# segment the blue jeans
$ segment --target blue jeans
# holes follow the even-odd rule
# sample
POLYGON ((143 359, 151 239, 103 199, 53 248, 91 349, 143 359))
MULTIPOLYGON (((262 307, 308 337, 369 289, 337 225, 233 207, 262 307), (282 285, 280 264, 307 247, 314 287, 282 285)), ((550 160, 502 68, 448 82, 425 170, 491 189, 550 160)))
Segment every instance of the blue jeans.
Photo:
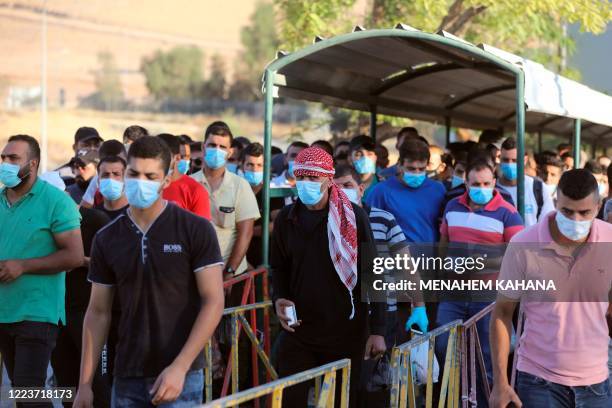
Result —
POLYGON ((609 379, 597 384, 586 386, 580 386, 570 387, 551 382, 530 374, 518 371, 517 390, 524 408, 539 407, 562 408, 608 408, 612 406, 612 399, 609 379))
MULTIPOLYGON (((156 379, 153 377, 147 378, 121 378, 115 377, 112 390, 112 408, 151 408, 156 407, 151 403, 152 395, 148 394, 156 379)), ((195 370, 187 373, 184 383, 183 389, 179 397, 173 402, 157 405, 158 408, 184 408, 191 407, 202 404, 203 388, 204 377, 203 370, 195 370)))
MULTIPOLYGON (((436 326, 441 326, 458 319, 465 321, 475 315, 490 304, 489 302, 470 302, 448 301, 446 302, 440 302, 437 311, 436 326)), ((476 323, 477 330, 489 384, 492 387, 492 366, 489 341, 489 330, 490 314, 487 314, 476 323)), ((449 333, 447 332, 437 338, 435 344, 435 351, 441 366, 444 364, 449 333)), ((477 372, 477 400, 478 406, 488 406, 480 372, 478 368, 478 362, 476 362, 477 372)))

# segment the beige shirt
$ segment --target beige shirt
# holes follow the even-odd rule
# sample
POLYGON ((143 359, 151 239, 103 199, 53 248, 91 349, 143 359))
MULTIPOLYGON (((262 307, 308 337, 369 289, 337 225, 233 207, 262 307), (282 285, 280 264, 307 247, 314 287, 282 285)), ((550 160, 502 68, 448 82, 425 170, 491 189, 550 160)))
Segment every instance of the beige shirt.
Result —
MULTIPOLYGON (((260 215, 255 195, 247 181, 241 177, 225 170, 222 183, 216 191, 213 192, 202 170, 190 175, 193 178, 205 187, 209 193, 211 214, 211 220, 215 228, 220 247, 221 252, 224 262, 227 262, 236 240, 237 232, 236 224, 241 221, 252 219, 258 219, 260 215)), ((244 257, 236 270, 236 274, 243 273, 247 268, 246 256, 244 257)))

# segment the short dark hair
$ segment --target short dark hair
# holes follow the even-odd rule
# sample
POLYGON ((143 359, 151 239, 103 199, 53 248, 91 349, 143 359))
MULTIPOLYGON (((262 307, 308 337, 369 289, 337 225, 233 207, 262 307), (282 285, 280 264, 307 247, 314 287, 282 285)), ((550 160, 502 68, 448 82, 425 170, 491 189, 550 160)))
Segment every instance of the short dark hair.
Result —
POLYGON ((162 167, 166 176, 168 174, 171 160, 171 151, 165 142, 160 138, 149 136, 145 136, 133 142, 128 152, 128 164, 132 158, 155 159, 161 161, 162 167))
POLYGON ((29 148, 28 160, 38 160, 38 164, 40 164, 41 153, 39 144, 37 140, 33 137, 28 135, 23 134, 13 135, 13 136, 9 137, 8 142, 14 142, 19 141, 27 143, 29 148))
POLYGON ((272 147, 271 145, 271 152, 272 156, 278 155, 279 154, 283 154, 283 150, 278 147, 273 145, 272 147))
POLYGON ((429 161, 430 153, 428 145, 418 139, 411 138, 404 141, 400 147, 400 152, 399 158, 400 164, 403 164, 405 160, 420 161, 429 161))
POLYGON ((147 129, 141 126, 137 125, 131 125, 125 129, 123 134, 123 138, 133 142, 145 136, 149 136, 147 129))
POLYGON ((180 154, 180 146, 181 144, 178 137, 174 135, 166 133, 162 133, 157 135, 157 137, 161 139, 164 143, 165 142, 169 149, 172 154, 172 155, 176 155, 180 154))
POLYGON ((98 171, 103 163, 120 163, 124 166, 124 171, 127 166, 126 162, 123 158, 115 155, 109 155, 101 158, 97 166, 98 171))
POLYGON ((490 152, 485 149, 481 148, 477 145, 473 145, 470 149, 467 154, 467 161, 468 165, 472 162, 479 160, 485 160, 489 162, 490 166, 495 167, 495 161, 490 152))
POLYGON ((123 154, 124 156, 128 155, 126 153, 125 146, 120 141, 113 139, 102 142, 100 146, 98 151, 100 159, 101 159, 107 156, 117 156, 123 154))
POLYGON ((595 192, 598 198, 598 185, 596 180, 592 173, 585 169, 572 169, 563 173, 559 181, 557 189, 562 192, 563 195, 573 200, 580 200, 585 198, 595 192))
POLYGON ((311 146, 315 146, 321 148, 333 157, 334 150, 333 147, 330 142, 329 142, 325 140, 317 140, 311 144, 311 146))
POLYGON ((517 148, 516 144, 516 140, 512 137, 509 137, 505 139, 502 144, 501 147, 503 150, 512 150, 517 148))
POLYGON ((251 144, 251 141, 247 138, 243 136, 239 136, 233 139, 235 141, 241 144, 241 147, 244 148, 250 144, 251 144))
POLYGON ((419 136, 418 130, 416 128, 412 127, 402 127, 397 134, 396 139, 398 140, 403 136, 407 136, 406 133, 410 133, 412 135, 411 136, 415 137, 415 138, 419 136))
POLYGON ((206 141, 210 135, 229 137, 230 141, 230 146, 233 141, 233 135, 229 127, 225 122, 221 121, 215 121, 208 126, 205 131, 204 136, 204 140, 206 141))
POLYGON ((338 142, 337 142, 334 148, 335 151, 338 147, 345 146, 350 146, 350 145, 349 141, 345 140, 343 140, 338 142))
POLYGON ((364 149, 371 152, 375 152, 376 145, 374 141, 371 137, 363 135, 354 137, 349 143, 351 153, 357 150, 364 149))
POLYGON ((298 148, 305 149, 309 147, 310 146, 306 143, 301 141, 294 141, 287 147, 287 151, 292 147, 296 147, 298 148))
POLYGON ((561 155, 561 159, 563 159, 568 158, 568 157, 573 159, 573 153, 568 151, 566 152, 561 155))
POLYGON ((495 177, 495 170, 493 166, 491 164, 489 160, 481 158, 479 158, 470 162, 467 166, 465 174, 467 180, 471 171, 479 171, 484 169, 488 169, 492 172, 494 179, 495 177))
POLYGON ((599 164, 597 160, 591 159, 593 160, 590 160, 585 164, 584 169, 589 170, 592 174, 596 175, 602 174, 606 173, 604 167, 600 164, 599 164))
POLYGON ((540 155, 537 159, 536 161, 538 166, 541 167, 548 166, 552 166, 557 167, 562 170, 565 166, 563 162, 555 155, 553 156, 547 154, 545 155, 540 155))
POLYGON ((557 151, 571 148, 571 144, 564 142, 557 144, 557 151))
POLYGON ((335 171, 334 178, 338 178, 343 177, 349 175, 359 184, 363 183, 362 182, 361 177, 354 168, 353 166, 345 165, 340 165, 335 167, 335 171))
POLYGON ((498 143, 499 141, 503 136, 502 132, 498 130, 494 129, 485 129, 480 134, 478 142, 481 143, 487 144, 494 143, 498 143))
POLYGON ((182 135, 178 135, 179 140, 181 145, 187 145, 193 143, 193 141, 190 136, 189 136, 185 134, 180 134, 182 135))
POLYGON ((198 152, 202 151, 202 144, 199 142, 192 142, 194 143, 190 143, 190 148, 192 153, 194 152, 198 152))
POLYGON ((259 157, 263 155, 264 154, 264 150, 263 146, 259 143, 257 142, 253 142, 255 143, 251 143, 244 148, 241 153, 240 161, 244 161, 246 158, 246 156, 259 157))

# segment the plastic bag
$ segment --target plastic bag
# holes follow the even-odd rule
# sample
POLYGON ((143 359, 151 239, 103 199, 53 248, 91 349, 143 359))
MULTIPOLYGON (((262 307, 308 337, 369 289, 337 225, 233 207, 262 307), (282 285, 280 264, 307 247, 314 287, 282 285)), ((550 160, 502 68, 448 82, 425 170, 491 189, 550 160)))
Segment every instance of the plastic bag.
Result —
POLYGON ((366 386, 366 390, 369 392, 383 391, 389 389, 391 384, 391 377, 390 356, 388 352, 385 352, 381 358, 374 360, 363 361, 364 367, 366 370, 367 363, 374 364, 369 371, 369 377, 366 386))
MULTIPOLYGON (((428 353, 429 349, 429 342, 426 341, 410 351, 410 359, 412 369, 413 377, 416 379, 415 384, 418 385, 427 384, 428 353)), ((433 354, 433 383, 437 383, 439 374, 439 365, 435 353, 433 354)))

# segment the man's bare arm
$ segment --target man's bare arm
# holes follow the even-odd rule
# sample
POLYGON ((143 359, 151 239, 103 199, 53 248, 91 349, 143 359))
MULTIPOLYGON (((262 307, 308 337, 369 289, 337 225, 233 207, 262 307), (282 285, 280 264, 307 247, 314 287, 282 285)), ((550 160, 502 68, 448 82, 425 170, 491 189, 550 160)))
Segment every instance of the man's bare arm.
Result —
POLYGON ((113 300, 115 291, 115 287, 92 283, 90 301, 85 316, 83 326, 82 349, 80 376, 79 384, 85 384, 91 386, 101 353, 110 326, 113 300))
POLYGON ((490 341, 494 383, 490 402, 490 406, 494 408, 505 408, 510 402, 514 403, 516 407, 520 407, 521 403, 518 397, 514 391, 510 386, 507 373, 510 348, 510 343, 512 327, 512 318, 517 302, 502 295, 498 295, 495 306, 492 312, 490 327, 490 341))
POLYGON ((181 351, 171 364, 157 378, 150 392, 153 396, 152 401, 154 405, 175 400, 180 394, 183 387, 185 376, 195 359, 209 341, 223 314, 224 300, 222 269, 220 265, 207 268, 195 273, 198 289, 201 299, 201 307, 188 338, 181 351))
POLYGON ((237 269, 247 252, 253 233, 254 219, 248 219, 236 223, 237 235, 231 252, 226 264, 234 269, 237 269))
POLYGON ((55 274, 60 272, 74 269, 84 264, 84 253, 80 229, 75 229, 53 235, 58 250, 47 256, 34 258, 14 260, 8 260, 0 263, 0 282, 9 282, 14 280, 23 274, 55 274))

